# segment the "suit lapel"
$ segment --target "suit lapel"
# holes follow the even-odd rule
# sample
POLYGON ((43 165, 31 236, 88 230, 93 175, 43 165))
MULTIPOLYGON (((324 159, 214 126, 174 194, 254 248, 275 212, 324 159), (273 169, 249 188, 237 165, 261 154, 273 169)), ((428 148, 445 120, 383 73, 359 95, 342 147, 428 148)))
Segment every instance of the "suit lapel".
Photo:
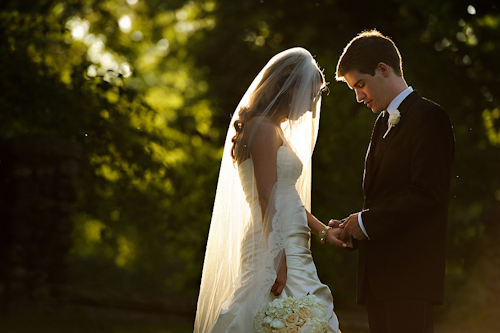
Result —
POLYGON ((364 179, 363 184, 364 192, 368 188, 369 182, 372 177, 368 176, 374 173, 372 171, 375 161, 375 152, 378 143, 382 137, 384 130, 384 125, 387 120, 387 117, 384 112, 380 113, 375 122, 372 132, 370 143, 368 147, 367 152, 365 158, 365 168, 363 177, 364 179))
MULTIPOLYGON (((379 166, 385 152, 387 148, 400 131, 400 126, 404 120, 405 114, 409 108, 417 99, 421 98, 417 91, 414 91, 405 98, 398 108, 401 114, 401 119, 399 124, 391 129, 385 139, 383 137, 385 130, 379 135, 374 136, 375 130, 372 133, 372 138, 365 162, 365 173, 364 190, 365 194, 368 193, 369 186, 379 166), (375 154, 371 153, 372 147, 376 150, 375 154), (374 147, 375 143, 377 147, 374 147)), ((387 122, 387 117, 378 116, 376 124, 383 121, 387 122)), ((379 126, 379 128, 388 128, 385 126, 379 126)))

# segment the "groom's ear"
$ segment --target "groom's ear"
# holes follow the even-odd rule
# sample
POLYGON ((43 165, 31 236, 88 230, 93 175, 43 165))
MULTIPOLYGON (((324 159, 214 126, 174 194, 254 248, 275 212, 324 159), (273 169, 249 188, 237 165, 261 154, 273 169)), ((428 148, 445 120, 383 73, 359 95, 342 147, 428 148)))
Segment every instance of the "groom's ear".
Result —
POLYGON ((388 77, 392 68, 383 62, 379 62, 377 66, 377 70, 379 70, 383 77, 386 78, 388 77))

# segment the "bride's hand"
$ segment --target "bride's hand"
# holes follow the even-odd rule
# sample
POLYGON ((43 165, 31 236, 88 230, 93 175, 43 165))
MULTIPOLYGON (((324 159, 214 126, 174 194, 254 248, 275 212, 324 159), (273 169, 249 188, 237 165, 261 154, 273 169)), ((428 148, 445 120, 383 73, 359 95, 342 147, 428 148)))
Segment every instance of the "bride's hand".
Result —
POLYGON ((330 221, 329 226, 333 227, 327 231, 327 235, 325 239, 320 242, 324 243, 327 242, 332 245, 334 245, 340 247, 347 247, 346 243, 340 238, 341 233, 342 234, 343 230, 342 228, 337 225, 338 226, 333 226, 331 225, 336 225, 330 221))
POLYGON ((287 270, 286 259, 286 255, 285 255, 283 260, 278 271, 276 280, 273 286, 272 285, 271 291, 275 296, 279 296, 282 292, 286 284, 287 278, 287 270))

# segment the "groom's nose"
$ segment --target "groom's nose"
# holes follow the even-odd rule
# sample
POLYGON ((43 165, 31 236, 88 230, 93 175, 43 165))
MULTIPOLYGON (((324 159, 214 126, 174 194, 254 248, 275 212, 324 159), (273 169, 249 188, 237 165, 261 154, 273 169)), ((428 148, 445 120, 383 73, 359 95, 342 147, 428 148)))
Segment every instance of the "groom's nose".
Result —
POLYGON ((363 101, 366 97, 366 95, 362 92, 357 90, 355 91, 356 95, 356 98, 358 103, 364 102, 363 101))

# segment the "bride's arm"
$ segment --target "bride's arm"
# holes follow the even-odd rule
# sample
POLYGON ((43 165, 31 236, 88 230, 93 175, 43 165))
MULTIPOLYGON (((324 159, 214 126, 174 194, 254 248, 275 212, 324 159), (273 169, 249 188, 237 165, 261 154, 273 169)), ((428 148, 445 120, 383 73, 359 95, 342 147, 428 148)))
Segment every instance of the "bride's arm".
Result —
MULTIPOLYGON (((308 225, 314 235, 319 235, 321 231, 325 230, 326 226, 313 215, 306 209, 306 213, 307 217, 308 225)), ((336 228, 331 229, 327 230, 327 237, 326 239, 330 244, 342 247, 346 247, 346 244, 342 241, 338 239, 341 233, 342 229, 336 228)))
MULTIPOLYGON (((276 126, 266 120, 262 120, 257 131, 249 144, 249 151, 252 161, 259 203, 261 211, 262 223, 266 223, 265 219, 267 210, 271 200, 274 187, 277 181, 277 153, 279 148, 283 142, 277 131, 276 126)), ((271 288, 271 292, 277 297, 281 294, 286 284, 287 276, 286 256, 283 252, 283 258, 277 272, 277 277, 274 284, 271 288)), ((255 123, 251 121, 247 125, 247 133, 252 133, 251 128, 255 123)), ((265 224, 262 229, 266 229, 265 224)))
MULTIPOLYGON (((274 187, 277 181, 277 153, 282 141, 274 124, 266 120, 257 125, 258 129, 248 145, 251 158, 254 170, 254 174, 263 224, 266 214, 267 208, 271 199, 274 187)), ((252 133, 253 118, 246 126, 247 133, 252 133)))

